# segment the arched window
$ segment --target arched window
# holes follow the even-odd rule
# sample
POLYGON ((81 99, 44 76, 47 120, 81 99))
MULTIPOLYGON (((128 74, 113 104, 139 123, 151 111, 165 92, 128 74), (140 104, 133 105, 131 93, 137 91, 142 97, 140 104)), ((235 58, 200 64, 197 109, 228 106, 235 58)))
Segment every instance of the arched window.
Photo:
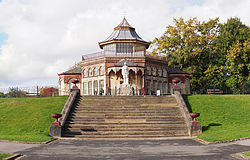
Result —
POLYGON ((94 69, 94 76, 98 76, 98 70, 96 66, 94 69))
POLYGON ((104 67, 102 65, 99 70, 100 75, 103 76, 104 74, 104 67))
POLYGON ((160 67, 158 70, 158 76, 161 77, 162 77, 162 69, 160 67))
POLYGON ((167 71, 164 67, 163 72, 163 77, 167 77, 167 71))
POLYGON ((156 76, 156 72, 157 72, 155 67, 153 67, 153 76, 156 76))
POLYGON ((88 76, 91 77, 92 75, 92 68, 89 68, 88 72, 88 76))
POLYGON ((147 75, 149 75, 150 77, 151 73, 151 67, 148 66, 147 69, 147 75))
POLYGON ((83 77, 87 77, 87 70, 85 68, 83 71, 83 77))

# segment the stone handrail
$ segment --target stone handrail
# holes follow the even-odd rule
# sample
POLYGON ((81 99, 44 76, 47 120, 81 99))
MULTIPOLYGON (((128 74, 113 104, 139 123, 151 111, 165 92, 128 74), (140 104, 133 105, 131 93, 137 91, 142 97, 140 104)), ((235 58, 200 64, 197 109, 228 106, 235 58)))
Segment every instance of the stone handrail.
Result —
POLYGON ((186 122, 188 128, 188 132, 191 137, 191 124, 192 118, 190 117, 190 113, 182 96, 179 91, 174 91, 174 94, 173 94, 176 98, 178 104, 180 108, 186 122))
POLYGON ((178 104, 180 108, 186 122, 188 128, 188 132, 190 136, 198 136, 202 134, 202 126, 198 124, 194 124, 190 115, 190 113, 182 96, 179 90, 175 90, 174 93, 174 97, 175 95, 178 104))
POLYGON ((61 137, 62 135, 63 128, 65 124, 67 118, 73 105, 77 98, 80 93, 80 90, 78 89, 71 89, 71 91, 67 101, 66 102, 63 109, 61 113, 62 115, 59 120, 59 124, 55 125, 53 123, 50 127, 50 131, 49 135, 53 137, 61 137))
POLYGON ((79 89, 72 89, 68 98, 68 100, 67 100, 61 113, 62 115, 62 116, 59 120, 59 121, 62 127, 63 126, 64 126, 65 123, 67 118, 74 103, 79 93, 79 89))

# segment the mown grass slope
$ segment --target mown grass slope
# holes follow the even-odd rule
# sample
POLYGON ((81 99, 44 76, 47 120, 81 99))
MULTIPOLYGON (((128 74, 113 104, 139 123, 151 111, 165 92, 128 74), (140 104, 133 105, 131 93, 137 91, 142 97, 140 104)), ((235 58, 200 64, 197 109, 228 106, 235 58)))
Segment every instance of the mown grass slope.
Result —
POLYGON ((49 135, 49 128, 51 124, 54 120, 51 116, 52 113, 60 113, 68 97, 64 96, 62 97, 45 97, 23 98, 0 98, 0 139, 3 140, 19 141, 32 142, 43 142, 52 138, 49 135))
POLYGON ((187 105, 192 112, 198 112, 202 115, 197 119, 203 127, 203 134, 198 137, 211 142, 229 140, 236 139, 246 137, 250 137, 250 95, 191 95, 187 96, 184 96, 187 105))
POLYGON ((0 153, 0 160, 2 160, 9 157, 13 155, 13 154, 0 153))

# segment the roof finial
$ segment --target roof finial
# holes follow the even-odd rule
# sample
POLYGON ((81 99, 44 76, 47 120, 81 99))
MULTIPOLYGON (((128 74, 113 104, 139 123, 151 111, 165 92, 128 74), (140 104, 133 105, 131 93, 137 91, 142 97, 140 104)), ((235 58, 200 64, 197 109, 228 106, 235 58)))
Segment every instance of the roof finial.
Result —
POLYGON ((134 29, 127 21, 125 17, 125 15, 121 23, 116 27, 115 28, 115 29, 126 28, 134 29))
POLYGON ((127 14, 126 10, 124 10, 123 13, 123 17, 125 18, 127 14))

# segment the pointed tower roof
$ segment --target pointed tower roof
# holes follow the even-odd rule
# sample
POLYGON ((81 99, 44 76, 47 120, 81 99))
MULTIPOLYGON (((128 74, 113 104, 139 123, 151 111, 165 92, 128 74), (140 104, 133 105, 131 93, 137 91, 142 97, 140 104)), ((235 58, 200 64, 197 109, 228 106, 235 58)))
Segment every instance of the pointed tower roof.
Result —
POLYGON ((108 38, 101 42, 99 42, 99 45, 102 50, 104 45, 120 41, 118 42, 126 41, 126 42, 128 41, 141 43, 146 45, 146 48, 148 48, 150 44, 151 43, 144 40, 136 33, 135 28, 132 27, 128 22, 125 17, 124 17, 120 24, 116 27, 115 27, 113 32, 112 33, 108 38))
POLYGON ((130 29, 128 28, 133 29, 134 29, 127 21, 125 17, 124 17, 122 21, 118 26, 113 29, 115 30, 122 29, 123 27, 123 29, 127 28, 130 29))

